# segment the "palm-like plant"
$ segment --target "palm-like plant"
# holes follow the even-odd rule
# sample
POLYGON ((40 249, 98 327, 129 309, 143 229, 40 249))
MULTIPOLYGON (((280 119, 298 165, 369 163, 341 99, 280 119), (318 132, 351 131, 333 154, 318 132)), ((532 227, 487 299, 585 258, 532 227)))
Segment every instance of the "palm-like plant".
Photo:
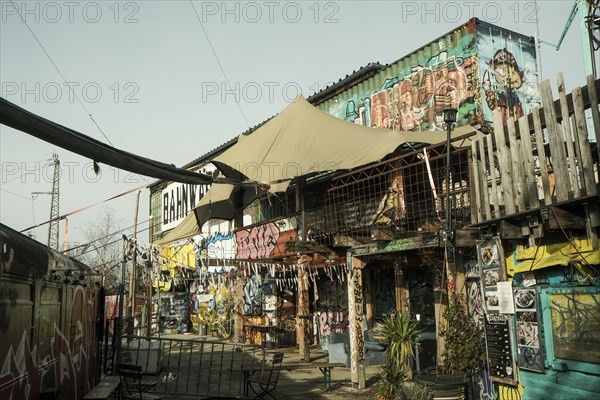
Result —
POLYGON ((402 393, 403 384, 405 379, 412 377, 412 370, 411 362, 415 354, 416 339, 421 330, 418 327, 418 321, 413 320, 409 317, 401 315, 385 316, 377 330, 379 334, 385 337, 389 343, 386 352, 390 360, 389 364, 380 369, 380 380, 378 384, 378 395, 386 400, 396 398, 398 394, 402 393))
POLYGON ((381 335, 385 336, 389 343, 386 351, 390 359, 396 366, 406 368, 410 367, 410 363, 414 357, 415 346, 417 345, 416 340, 418 335, 421 331, 418 326, 418 321, 414 320, 407 316, 400 315, 394 316, 386 316, 381 323, 378 330, 381 335))

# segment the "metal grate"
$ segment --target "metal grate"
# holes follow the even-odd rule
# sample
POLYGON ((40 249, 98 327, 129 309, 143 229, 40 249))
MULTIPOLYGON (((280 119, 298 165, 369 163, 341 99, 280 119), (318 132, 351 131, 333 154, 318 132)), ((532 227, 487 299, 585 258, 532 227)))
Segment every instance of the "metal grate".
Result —
MULTIPOLYGON (((420 233, 439 231, 445 223, 446 157, 446 145, 443 143, 414 151, 371 166, 362 168, 334 178, 328 189, 323 209, 313 211, 307 215, 307 228, 318 231, 323 236, 334 235, 338 245, 374 240, 391 240, 420 233)), ((457 228, 470 223, 471 217, 469 190, 468 148, 455 148, 451 153, 450 196, 453 224, 457 228)))

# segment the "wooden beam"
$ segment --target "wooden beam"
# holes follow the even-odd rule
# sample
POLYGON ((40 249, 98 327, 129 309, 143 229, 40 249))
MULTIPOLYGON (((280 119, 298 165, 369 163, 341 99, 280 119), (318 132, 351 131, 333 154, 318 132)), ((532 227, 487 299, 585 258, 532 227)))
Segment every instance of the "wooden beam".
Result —
POLYGON ((574 149, 574 140, 571 128, 569 111, 567 103, 567 98, 564 83, 563 73, 559 73, 557 77, 560 107, 560 111, 562 116, 562 126, 566 145, 568 165, 569 165, 568 172, 572 191, 575 198, 579 198, 581 194, 580 193, 577 174, 577 167, 575 161, 578 157, 574 149))
POLYGON ((481 201, 482 203, 481 189, 479 183, 479 175, 481 174, 481 170, 477 156, 477 146, 475 141, 471 143, 471 150, 472 170, 471 179, 475 185, 471 186, 474 188, 474 196, 472 196, 472 203, 471 207, 473 220, 477 222, 484 222, 483 215, 481 208, 481 201))
POLYGON ((526 187, 525 183, 523 159, 521 144, 521 142, 517 135, 514 118, 509 117, 507 121, 507 128, 509 137, 511 160, 511 165, 513 188, 513 193, 515 197, 515 205, 520 213, 526 210, 525 205, 528 199, 526 197, 527 193, 525 187, 526 187))
MULTIPOLYGON (((490 173, 491 183, 491 193, 492 203, 494 204, 494 208, 493 212, 494 218, 500 218, 500 197, 498 191, 497 179, 498 179, 496 172, 497 171, 495 163, 494 155, 494 151, 493 136, 488 134, 485 138, 486 144, 487 154, 489 162, 490 173)), ((486 183, 486 190, 487 188, 487 181, 486 183)), ((487 189, 485 193, 487 194, 487 189)), ((485 156, 482 157, 485 159, 485 156)))
POLYGON ((594 75, 587 76, 587 86, 582 89, 582 96, 584 103, 584 107, 590 106, 595 135, 597 146, 597 151, 600 160, 600 112, 598 108, 598 92, 600 92, 600 78, 594 82, 594 75), (586 91, 588 95, 588 101, 586 104, 586 91))
POLYGON ((523 157, 523 164, 525 179, 526 190, 528 201, 526 207, 528 209, 538 209, 540 204, 537 186, 535 162, 533 155, 532 145, 531 140, 530 129, 527 118, 523 116, 524 117, 519 118, 519 130, 523 153, 526 157, 523 157))
POLYGON ((544 109, 543 109, 547 126, 547 133, 549 141, 553 172, 555 177, 555 186, 557 201, 561 202, 569 199, 569 191, 570 183, 567 165, 566 153, 564 145, 564 138, 562 130, 560 126, 557 122, 556 112, 552 98, 552 93, 550 83, 547 79, 540 84, 540 92, 544 109))
POLYGON ((508 215, 516 213, 516 209, 514 201, 515 198, 513 190, 512 164, 510 156, 510 152, 507 147, 502 118, 501 110, 497 107, 493 112, 493 116, 494 134, 498 156, 500 177, 501 179, 501 187, 505 190, 502 194, 505 204, 505 211, 508 215))
POLYGON ((542 184, 544 201, 546 205, 550 205, 552 202, 552 195, 549 183, 548 164, 545 152, 545 146, 540 111, 539 107, 534 107, 532 111, 533 121, 538 159, 542 184))

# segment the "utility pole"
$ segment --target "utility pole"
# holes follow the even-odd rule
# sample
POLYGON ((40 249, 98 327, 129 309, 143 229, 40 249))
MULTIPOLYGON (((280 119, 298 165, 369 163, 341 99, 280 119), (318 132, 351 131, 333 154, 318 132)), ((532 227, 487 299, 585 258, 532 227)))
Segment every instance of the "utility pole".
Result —
POLYGON ((60 163, 57 153, 53 153, 53 158, 48 161, 53 161, 54 168, 52 188, 52 192, 31 192, 32 198, 32 204, 39 194, 44 194, 51 195, 50 219, 47 244, 49 248, 59 251, 59 197, 60 163))
POLYGON ((54 172, 53 177, 52 190, 51 195, 50 220, 48 238, 48 247, 58 251, 59 249, 59 200, 60 162, 58 158, 58 154, 53 153, 54 172))
POLYGON ((130 283, 130 306, 129 317, 130 315, 135 323, 135 292, 138 275, 137 272, 137 233, 138 215, 139 207, 140 191, 137 192, 136 201, 134 219, 134 224, 132 240, 134 245, 132 257, 132 267, 130 283))

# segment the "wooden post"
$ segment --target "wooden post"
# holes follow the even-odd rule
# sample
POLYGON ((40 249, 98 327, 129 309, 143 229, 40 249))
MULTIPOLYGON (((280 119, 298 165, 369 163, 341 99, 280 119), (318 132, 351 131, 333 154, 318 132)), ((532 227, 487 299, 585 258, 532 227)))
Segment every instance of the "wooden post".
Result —
POLYGON ((365 369, 365 353, 363 323, 363 295, 362 268, 364 264, 362 261, 348 253, 347 257, 348 279, 348 301, 349 321, 350 349, 350 363, 352 387, 362 389, 366 388, 365 369))
MULTIPOLYGON (((437 348, 436 365, 439 367, 443 365, 443 355, 445 351, 445 339, 440 334, 441 330, 445 327, 445 320, 443 316, 446 310, 448 302, 448 278, 450 275, 450 268, 448 265, 448 269, 444 268, 441 274, 439 274, 439 278, 434 278, 434 307, 436 328, 437 348)), ((433 270, 435 277, 435 269, 434 272, 433 270)))
POLYGON ((235 309, 234 332, 234 339, 233 337, 235 343, 245 343, 244 328, 243 303, 243 291, 246 281, 242 276, 238 276, 234 287, 235 309))
POLYGON ((303 266, 299 266, 297 277, 298 282, 297 315, 297 329, 299 349, 299 353, 301 360, 310 361, 310 347, 312 334, 309 307, 308 276, 303 266))
POLYGON ((365 287, 366 303, 366 315, 367 329, 371 330, 374 326, 374 316, 375 312, 374 307, 374 286, 373 277, 369 270, 365 269, 363 272, 363 279, 365 287))
POLYGON ((409 315, 410 313, 409 292, 407 282, 400 264, 396 262, 394 267, 395 279, 396 310, 398 314, 405 315, 409 315))
POLYGON ((570 183, 564 136, 561 127, 557 122, 557 115, 552 96, 551 86, 549 81, 545 80, 539 86, 543 106, 543 110, 547 129, 547 134, 550 148, 550 152, 553 161, 552 166, 555 179, 555 188, 557 201, 561 202, 569 200, 569 193, 570 183))
POLYGON ((505 205, 505 211, 507 215, 514 214, 516 210, 515 203, 515 198, 513 190, 513 184, 512 167, 511 154, 506 144, 506 138, 504 132, 504 127, 500 108, 496 108, 493 112, 494 136, 499 160, 499 170, 503 191, 502 195, 505 205))

